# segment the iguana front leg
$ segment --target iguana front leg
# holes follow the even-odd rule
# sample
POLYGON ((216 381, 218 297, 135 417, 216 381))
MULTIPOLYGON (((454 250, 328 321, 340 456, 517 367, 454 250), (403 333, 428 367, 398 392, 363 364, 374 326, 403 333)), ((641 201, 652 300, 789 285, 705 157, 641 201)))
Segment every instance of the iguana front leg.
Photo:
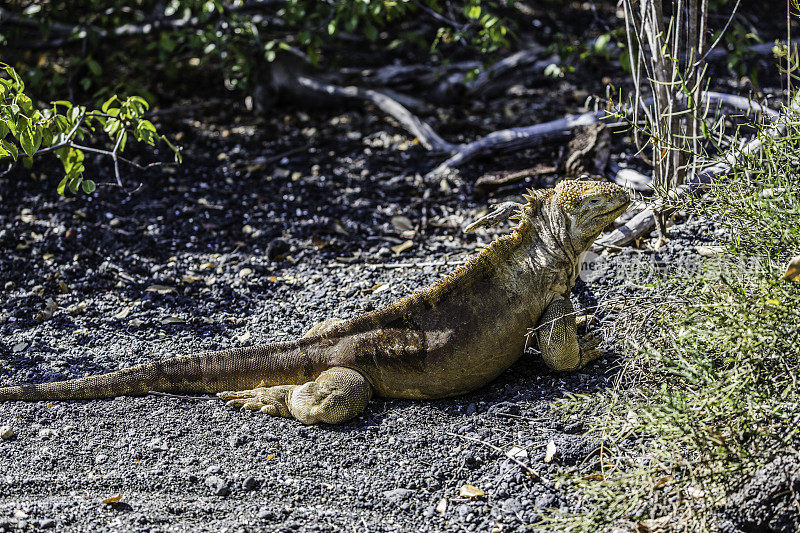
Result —
POLYGON ((559 371, 567 371, 576 370, 603 354, 596 348, 601 340, 590 336, 579 342, 577 335, 577 330, 575 312, 570 299, 557 295, 546 308, 539 321, 536 331, 537 338, 542 356, 545 362, 551 369, 559 371))
POLYGON ((269 387, 260 387, 250 390, 225 392, 217 394, 221 399, 228 400, 227 405, 248 410, 257 410, 273 416, 293 417, 305 424, 325 423, 336 424, 355 417, 365 409, 372 396, 372 388, 368 381, 360 372, 344 367, 333 367, 321 373, 315 380, 299 385, 285 385, 269 387))
POLYGON ((493 206, 492 211, 468 225, 464 230, 465 233, 470 233, 481 227, 491 227, 503 222, 509 218, 521 208, 522 204, 510 201, 497 204, 493 206))

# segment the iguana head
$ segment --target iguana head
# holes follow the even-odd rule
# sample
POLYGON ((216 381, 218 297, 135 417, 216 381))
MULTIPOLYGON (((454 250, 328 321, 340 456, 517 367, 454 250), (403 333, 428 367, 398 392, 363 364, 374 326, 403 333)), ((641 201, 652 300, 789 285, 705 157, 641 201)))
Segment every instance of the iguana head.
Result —
POLYGON ((556 186, 550 200, 551 206, 558 209, 563 216, 567 233, 574 248, 581 250, 586 250, 602 231, 606 227, 625 211, 631 200, 629 194, 621 187, 613 183, 597 181, 563 180, 556 186))
POLYGON ((539 220, 547 229, 542 237, 554 247, 556 246, 568 253, 569 260, 575 260, 579 254, 588 249, 604 228, 624 212, 630 202, 630 195, 621 187, 609 182, 574 180, 563 180, 553 189, 530 191, 525 196, 528 202, 522 211, 532 214, 542 212, 543 218, 539 220))

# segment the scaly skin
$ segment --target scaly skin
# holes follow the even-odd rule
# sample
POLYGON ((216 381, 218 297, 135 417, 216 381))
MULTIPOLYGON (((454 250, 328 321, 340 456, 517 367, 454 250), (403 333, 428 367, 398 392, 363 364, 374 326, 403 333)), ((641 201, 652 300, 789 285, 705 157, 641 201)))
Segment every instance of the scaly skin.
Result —
POLYGON ((500 223, 514 213, 518 222, 512 233, 497 240, 443 280, 385 308, 344 321, 331 320, 314 327, 306 336, 295 341, 182 356, 106 374, 60 382, 0 388, 0 401, 17 400, 27 401, 105 398, 123 395, 143 395, 149 392, 216 393, 230 405, 296 419, 306 424, 342 422, 361 413, 373 395, 398 398, 429 399, 463 394, 486 385, 516 361, 524 351, 528 334, 534 329, 544 361, 556 371, 576 370, 599 355, 595 341, 579 342, 569 293, 578 273, 578 256, 589 248, 601 231, 624 211, 630 200, 622 188, 606 182, 563 181, 554 189, 528 193, 525 203, 512 210, 505 204, 467 229, 500 223))

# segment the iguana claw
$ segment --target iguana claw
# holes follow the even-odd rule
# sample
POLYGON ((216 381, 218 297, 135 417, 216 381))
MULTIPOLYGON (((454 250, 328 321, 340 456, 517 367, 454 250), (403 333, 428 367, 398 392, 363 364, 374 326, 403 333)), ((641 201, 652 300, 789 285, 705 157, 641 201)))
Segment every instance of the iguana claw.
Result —
POLYGON ((229 391, 218 393, 218 397, 224 400, 228 400, 226 406, 241 408, 245 410, 258 411, 274 416, 291 417, 288 406, 288 397, 289 391, 294 387, 291 385, 280 385, 282 386, 264 387, 256 387, 255 389, 240 391, 229 391))
POLYGON ((521 208, 522 204, 510 201, 497 204, 494 206, 492 211, 480 218, 476 220, 464 229, 464 233, 470 233, 481 227, 491 227, 500 223, 508 219, 513 214, 521 208))
POLYGON ((579 341, 581 367, 592 361, 602 356, 603 352, 596 347, 602 342, 603 338, 592 333, 583 336, 579 341))

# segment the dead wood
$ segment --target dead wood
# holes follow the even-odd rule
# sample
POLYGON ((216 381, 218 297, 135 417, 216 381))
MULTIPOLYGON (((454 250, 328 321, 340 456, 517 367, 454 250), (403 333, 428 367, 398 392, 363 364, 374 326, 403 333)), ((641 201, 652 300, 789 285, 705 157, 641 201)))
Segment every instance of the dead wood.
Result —
POLYGON ((614 118, 603 111, 594 111, 576 115, 568 115, 562 118, 548 122, 525 127, 514 128, 496 131, 472 142, 459 146, 453 155, 434 169, 427 173, 426 179, 433 180, 442 177, 452 169, 480 156, 501 151, 512 151, 540 145, 549 142, 557 142, 565 140, 569 135, 572 129, 578 126, 591 124, 601 121, 609 121, 614 118))
POLYGON ((558 167, 554 165, 540 164, 533 167, 516 171, 505 171, 485 174, 476 180, 474 190, 475 196, 484 196, 498 189, 518 183, 530 177, 535 177, 556 174, 558 171, 558 167))
POLYGON ((298 84, 305 90, 331 97, 364 100, 369 101, 399 122, 402 127, 417 138, 424 147, 432 151, 449 153, 455 151, 458 147, 444 140, 434 131, 432 127, 412 113, 396 100, 385 93, 372 89, 366 89, 354 86, 340 86, 332 84, 307 76, 300 75, 297 79, 298 84))

